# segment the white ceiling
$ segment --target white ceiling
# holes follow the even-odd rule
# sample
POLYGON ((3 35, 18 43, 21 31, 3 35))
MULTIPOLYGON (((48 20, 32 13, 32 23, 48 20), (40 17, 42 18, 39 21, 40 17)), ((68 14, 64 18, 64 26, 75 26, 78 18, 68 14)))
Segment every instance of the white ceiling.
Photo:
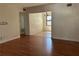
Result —
POLYGON ((29 7, 41 5, 45 4, 46 3, 20 3, 15 5, 23 7, 29 7))
POLYGON ((5 6, 9 5, 7 6, 11 5, 15 5, 21 8, 25 7, 29 7, 41 5, 45 4, 47 3, 0 3, 0 6, 5 6))
POLYGON ((18 11, 23 12, 23 8, 26 7, 30 7, 34 6, 43 5, 47 3, 0 3, 0 7, 5 7, 10 6, 11 7, 15 6, 20 10, 18 11))

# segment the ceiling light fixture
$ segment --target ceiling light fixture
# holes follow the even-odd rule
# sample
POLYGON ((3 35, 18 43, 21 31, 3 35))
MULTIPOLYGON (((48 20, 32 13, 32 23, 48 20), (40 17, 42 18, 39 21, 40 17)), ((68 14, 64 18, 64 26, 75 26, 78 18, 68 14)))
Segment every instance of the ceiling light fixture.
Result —
POLYGON ((71 7, 72 5, 72 3, 68 3, 67 6, 67 7, 71 7))

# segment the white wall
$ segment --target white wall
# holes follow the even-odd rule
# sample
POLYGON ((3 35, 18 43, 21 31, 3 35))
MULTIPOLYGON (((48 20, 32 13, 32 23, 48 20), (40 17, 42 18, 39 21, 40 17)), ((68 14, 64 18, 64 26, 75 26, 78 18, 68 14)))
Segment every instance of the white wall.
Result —
POLYGON ((53 22, 52 27, 53 25, 52 29, 53 27, 53 33, 52 31, 53 34, 54 39, 55 38, 67 40, 75 41, 79 41, 79 4, 72 4, 72 6, 71 7, 67 7, 67 4, 55 4, 54 7, 53 12, 53 16, 54 18, 52 24, 53 22))
MULTIPOLYGON (((0 39, 0 43, 8 41, 16 38, 20 37, 20 31, 19 18, 19 12, 17 7, 15 6, 2 6, 4 7, 0 7, 0 18, 2 18, 7 19, 8 23, 8 25, 0 25, 0 34, 2 33, 2 39, 1 41, 0 39)), ((0 20, 4 20, 2 19, 0 19, 0 20)), ((1 36, 1 35, 0 35, 0 36, 1 36)))
POLYGON ((43 20, 42 13, 30 13, 29 15, 29 19, 30 31, 30 35, 34 35, 42 31, 43 31, 43 20))

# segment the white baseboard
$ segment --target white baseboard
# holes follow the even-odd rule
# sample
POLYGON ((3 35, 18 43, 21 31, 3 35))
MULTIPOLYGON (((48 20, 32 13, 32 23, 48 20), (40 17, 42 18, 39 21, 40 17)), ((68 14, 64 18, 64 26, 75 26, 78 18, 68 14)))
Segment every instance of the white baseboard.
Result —
POLYGON ((70 41, 79 42, 79 39, 72 39, 61 37, 53 37, 53 38, 61 40, 65 40, 70 41))
POLYGON ((13 40, 18 39, 16 38, 20 38, 20 34, 19 36, 16 36, 12 38, 8 39, 7 39, 0 41, 0 44, 13 40))

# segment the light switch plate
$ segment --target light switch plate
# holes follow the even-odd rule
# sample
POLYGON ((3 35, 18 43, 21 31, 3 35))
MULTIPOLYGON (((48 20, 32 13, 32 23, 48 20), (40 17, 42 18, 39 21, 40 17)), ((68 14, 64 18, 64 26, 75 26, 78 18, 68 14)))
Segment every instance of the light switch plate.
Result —
POLYGON ((0 22, 0 25, 7 25, 9 23, 7 22, 0 22))

